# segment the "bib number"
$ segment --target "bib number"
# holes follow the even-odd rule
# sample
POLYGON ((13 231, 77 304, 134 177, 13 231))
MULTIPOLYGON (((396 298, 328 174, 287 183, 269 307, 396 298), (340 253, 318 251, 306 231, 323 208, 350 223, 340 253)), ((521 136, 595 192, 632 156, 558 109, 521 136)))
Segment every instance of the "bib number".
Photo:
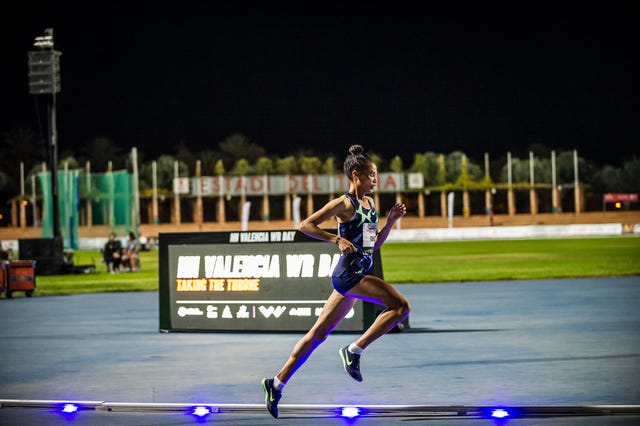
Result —
POLYGON ((372 249, 375 245, 376 238, 377 234, 377 223, 363 223, 363 248, 368 249, 372 249))

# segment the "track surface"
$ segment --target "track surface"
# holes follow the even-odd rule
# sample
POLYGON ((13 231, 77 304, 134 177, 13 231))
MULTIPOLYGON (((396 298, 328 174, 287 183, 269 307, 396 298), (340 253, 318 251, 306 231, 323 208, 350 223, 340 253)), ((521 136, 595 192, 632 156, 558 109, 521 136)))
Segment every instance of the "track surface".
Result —
MULTIPOLYGON (((385 336, 365 351, 362 359, 363 383, 354 382, 343 372, 336 349, 354 340, 353 334, 333 334, 285 388, 281 420, 274 420, 265 412, 211 414, 205 421, 214 424, 345 424, 345 419, 286 412, 286 404, 323 405, 545 406, 640 405, 640 277, 623 278, 465 283, 396 286, 411 301, 410 330, 385 336)), ((35 400, 82 400, 145 403, 263 404, 260 378, 275 374, 301 334, 241 333, 159 333, 158 328, 158 297, 156 293, 116 293, 24 298, 18 293, 13 300, 0 300, 0 399, 35 400)), ((125 412, 81 411, 72 419, 75 424, 179 425, 196 423, 192 416, 179 412, 125 412)), ((0 410, 0 424, 68 424, 68 419, 48 409, 6 407, 0 410)), ((542 424, 640 424, 640 416, 513 418, 507 424, 525 425, 542 424)), ((356 418, 355 424, 411 424, 432 417, 399 414, 391 417, 356 418)), ((441 417, 436 424, 494 424, 494 420, 441 417)))

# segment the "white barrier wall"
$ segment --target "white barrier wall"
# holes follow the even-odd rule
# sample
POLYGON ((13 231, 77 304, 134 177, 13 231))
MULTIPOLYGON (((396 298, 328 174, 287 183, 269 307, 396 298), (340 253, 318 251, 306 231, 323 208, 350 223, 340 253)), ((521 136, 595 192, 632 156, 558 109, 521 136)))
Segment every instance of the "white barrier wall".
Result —
MULTIPOLYGON (((566 225, 541 225, 519 226, 493 227, 438 228, 426 229, 393 229, 387 240, 395 242, 426 241, 471 240, 494 239, 512 239, 572 237, 605 236, 622 235, 624 225, 616 223, 611 224, 588 224, 566 225)), ((639 230, 635 227, 634 233, 639 230)))
MULTIPOLYGON (((625 233, 640 234, 640 224, 636 224, 631 228, 625 230, 623 224, 617 223, 607 224, 544 225, 516 226, 442 228, 408 229, 392 229, 387 241, 396 242, 442 241, 457 240, 509 239, 523 239, 576 237, 609 236, 621 235, 625 233)), ((99 250, 103 248, 108 238, 79 238, 79 250, 99 250)), ((2 242, 4 249, 11 248, 15 254, 18 250, 18 240, 7 240, 2 242)), ((123 246, 126 242, 126 238, 122 240, 123 246)))

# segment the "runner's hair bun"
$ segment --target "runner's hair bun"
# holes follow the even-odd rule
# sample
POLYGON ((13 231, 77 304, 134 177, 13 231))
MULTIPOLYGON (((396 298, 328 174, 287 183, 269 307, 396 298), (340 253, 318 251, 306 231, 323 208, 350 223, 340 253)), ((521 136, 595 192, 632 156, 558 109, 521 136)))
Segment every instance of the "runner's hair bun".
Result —
POLYGON ((360 145, 352 145, 349 149, 349 154, 352 155, 360 155, 364 153, 364 148, 360 145))

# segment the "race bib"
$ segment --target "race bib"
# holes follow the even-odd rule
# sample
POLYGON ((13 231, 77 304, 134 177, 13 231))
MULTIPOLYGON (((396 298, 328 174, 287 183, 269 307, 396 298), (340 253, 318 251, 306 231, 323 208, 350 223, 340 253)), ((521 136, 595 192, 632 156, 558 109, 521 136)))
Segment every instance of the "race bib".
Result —
POLYGON ((363 223, 363 248, 369 249, 374 248, 377 234, 377 229, 378 223, 363 223))

